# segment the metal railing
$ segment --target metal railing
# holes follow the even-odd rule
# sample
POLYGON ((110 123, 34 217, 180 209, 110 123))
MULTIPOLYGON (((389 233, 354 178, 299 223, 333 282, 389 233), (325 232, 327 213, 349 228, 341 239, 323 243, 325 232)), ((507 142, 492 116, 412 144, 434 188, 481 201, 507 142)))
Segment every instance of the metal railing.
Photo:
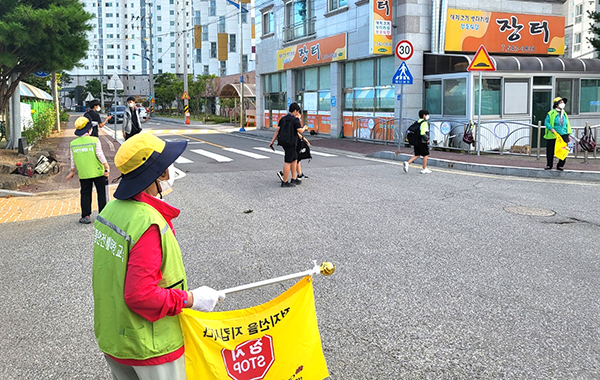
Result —
POLYGON ((293 24, 288 25, 283 28, 284 36, 284 42, 288 42, 305 37, 307 37, 316 34, 315 27, 316 16, 314 16, 293 24))
MULTIPOLYGON (((545 127, 540 123, 534 125, 524 120, 487 120, 481 123, 480 132, 476 122, 454 119, 430 119, 430 132, 431 148, 462 152, 472 153, 477 151, 477 144, 468 144, 463 141, 463 137, 467 128, 471 127, 476 141, 480 137, 480 153, 493 154, 506 154, 535 156, 539 160, 541 154, 545 154, 542 144, 545 127)), ((399 146, 409 146, 406 137, 408 128, 416 119, 403 118, 369 117, 360 117, 355 119, 353 123, 352 136, 353 140, 365 140, 382 142, 386 144, 393 143, 399 146)), ((600 145, 592 152, 581 151, 579 142, 584 133, 585 128, 589 127, 596 142, 600 133, 600 124, 591 126, 586 121, 586 126, 578 127, 572 126, 572 140, 570 156, 576 158, 583 153, 585 163, 590 155, 596 159, 600 145)))

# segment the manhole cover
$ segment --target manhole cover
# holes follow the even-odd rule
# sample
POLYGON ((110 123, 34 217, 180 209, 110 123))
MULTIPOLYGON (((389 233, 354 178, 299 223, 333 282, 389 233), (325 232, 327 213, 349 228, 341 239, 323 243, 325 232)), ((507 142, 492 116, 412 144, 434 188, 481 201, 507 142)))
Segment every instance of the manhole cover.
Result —
POLYGON ((517 206, 504 207, 505 211, 521 215, 532 216, 541 216, 548 217, 557 214, 552 210, 531 207, 517 206))

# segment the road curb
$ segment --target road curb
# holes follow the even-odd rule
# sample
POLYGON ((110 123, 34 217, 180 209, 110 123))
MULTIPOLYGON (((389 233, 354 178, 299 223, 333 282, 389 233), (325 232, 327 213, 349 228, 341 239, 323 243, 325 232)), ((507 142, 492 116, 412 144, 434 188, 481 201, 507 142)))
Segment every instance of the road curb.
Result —
MULTIPOLYGON (((453 169, 465 171, 499 175, 539 178, 592 181, 596 181, 600 182, 600 172, 592 171, 584 171, 566 170, 562 171, 508 166, 503 166, 487 164, 468 163, 429 157, 428 162, 428 166, 453 169)), ((366 156, 370 157, 400 161, 407 161, 413 155, 405 154, 396 154, 390 151, 380 151, 366 156)), ((416 161, 420 162, 421 158, 416 161)))

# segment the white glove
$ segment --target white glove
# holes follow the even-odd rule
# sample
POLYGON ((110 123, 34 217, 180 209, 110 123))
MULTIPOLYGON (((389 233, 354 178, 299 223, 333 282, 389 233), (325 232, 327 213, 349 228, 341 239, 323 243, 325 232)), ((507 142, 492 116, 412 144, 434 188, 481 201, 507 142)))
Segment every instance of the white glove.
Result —
POLYGON ((206 286, 203 286, 196 289, 191 290, 193 297, 193 303, 191 307, 192 309, 205 312, 209 312, 212 311, 217 303, 225 299, 225 293, 216 290, 206 286))

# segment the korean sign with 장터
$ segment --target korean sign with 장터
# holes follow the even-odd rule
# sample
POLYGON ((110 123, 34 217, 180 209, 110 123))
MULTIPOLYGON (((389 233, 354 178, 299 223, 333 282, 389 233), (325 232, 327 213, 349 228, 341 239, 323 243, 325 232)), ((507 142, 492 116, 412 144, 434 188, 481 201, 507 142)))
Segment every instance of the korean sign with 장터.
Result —
POLYGON ((536 55, 546 54, 551 55, 564 55, 565 17, 524 14, 491 12, 472 10, 448 9, 446 24, 445 52, 475 52, 480 45, 484 45, 489 53, 529 54, 536 55))
POLYGON ((187 380, 215 379, 252 380, 323 379, 329 376, 323 352, 317 323, 312 282, 312 277, 306 276, 282 294, 267 303, 247 309, 219 312, 204 313, 184 308, 180 316, 180 323, 184 337, 187 380))
POLYGON ((277 50, 276 54, 277 64, 277 70, 287 69, 306 66, 335 61, 346 60, 346 34, 342 33, 334 36, 303 43, 298 45, 287 47, 283 49, 277 50))
POLYGON ((393 14, 392 0, 370 0, 370 7, 369 22, 370 26, 369 41, 369 53, 379 55, 390 55, 394 53, 394 48, 392 42, 393 37, 392 32, 392 20, 393 14))

